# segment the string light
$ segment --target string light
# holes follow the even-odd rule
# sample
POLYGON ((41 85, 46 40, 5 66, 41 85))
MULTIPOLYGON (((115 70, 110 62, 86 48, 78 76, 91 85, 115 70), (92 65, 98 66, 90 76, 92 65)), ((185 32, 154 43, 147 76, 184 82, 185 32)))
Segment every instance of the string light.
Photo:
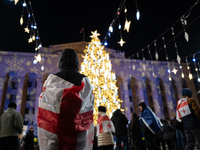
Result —
POLYGON ((136 15, 137 20, 141 19, 140 18, 140 12, 141 11, 137 10, 136 15))
POLYGON ((41 66, 41 70, 44 70, 44 66, 41 66))
MULTIPOLYGON (((122 102, 118 97, 118 89, 116 86, 116 77, 115 73, 111 72, 112 68, 111 61, 109 58, 109 53, 104 50, 104 46, 101 45, 99 38, 94 38, 97 36, 90 36, 92 37, 91 41, 88 46, 87 45, 84 51, 85 55, 81 57, 83 57, 83 61, 81 64, 81 73, 87 76, 88 77, 93 88, 94 98, 95 96, 94 106, 94 110, 93 114, 94 118, 94 125, 98 124, 97 123, 98 110, 98 106, 104 106, 107 108, 107 112, 106 112, 109 117, 111 117, 113 113, 116 109, 120 109, 120 103, 122 102)), ((94 34, 94 32, 91 33, 94 34)))
POLYGON ((119 24, 118 27, 118 29, 121 29, 121 24, 119 24))
POLYGON ((190 68, 188 63, 187 56, 185 59, 186 61, 187 67, 189 74, 189 76, 188 76, 191 81, 193 78, 192 74, 190 72, 190 68))
POLYGON ((179 71, 175 68, 174 63, 174 61, 172 61, 173 68, 172 72, 175 74, 179 71))
POLYGON ((27 5, 25 2, 21 5, 24 7, 28 6, 27 5))
POLYGON ((23 16, 21 16, 20 21, 20 25, 24 24, 23 23, 23 16))
POLYGON ((109 30, 112 34, 113 32, 113 27, 111 26, 110 25, 109 30))
POLYGON ((104 45, 107 46, 109 44, 106 42, 104 42, 104 45))
POLYGON ((153 73, 153 76, 155 76, 154 67, 153 60, 152 62, 152 57, 150 49, 150 45, 148 45, 148 50, 151 60, 152 69, 153 73))
POLYGON ((129 32, 131 21, 126 20, 125 22, 124 29, 125 30, 128 32, 129 32))
POLYGON ((38 61, 36 62, 41 62, 42 59, 40 54, 39 53, 36 57, 35 55, 35 59, 38 61))
POLYGON ((125 42, 126 43, 127 42, 123 41, 122 37, 118 43, 120 44, 121 48, 125 42))
POLYGON ((196 62, 195 53, 193 56, 193 60, 195 68, 196 74, 197 72, 198 82, 200 82, 200 79, 198 70, 196 62))

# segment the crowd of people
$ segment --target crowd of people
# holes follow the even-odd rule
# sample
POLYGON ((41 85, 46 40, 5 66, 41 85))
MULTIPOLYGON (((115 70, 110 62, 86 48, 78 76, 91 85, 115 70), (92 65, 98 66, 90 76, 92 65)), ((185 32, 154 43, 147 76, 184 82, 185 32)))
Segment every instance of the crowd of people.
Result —
MULTIPOLYGON (((182 97, 177 103, 177 109, 175 113, 170 111, 174 118, 169 120, 163 119, 160 120, 152 110, 143 102, 139 102, 139 114, 133 112, 130 123, 128 120, 120 109, 115 110, 111 119, 108 117, 106 107, 102 106, 98 106, 98 111, 97 126, 94 127, 93 122, 94 98, 93 91, 88 78, 78 72, 79 66, 78 57, 74 50, 70 49, 66 49, 61 54, 59 62, 59 72, 55 74, 51 74, 45 82, 43 86, 43 90, 39 98, 39 108, 37 121, 39 145, 41 150, 93 150, 122 150, 120 149, 129 150, 193 150, 196 145, 200 145, 200 108, 192 97, 192 93, 190 89, 186 88, 182 90, 182 97)), ((34 150, 34 140, 33 127, 31 126, 27 134, 22 139, 20 143, 18 139, 23 130, 23 119, 19 112, 16 111, 16 102, 10 102, 6 111, 0 116, 0 150, 17 150, 19 145, 26 150, 34 150)))

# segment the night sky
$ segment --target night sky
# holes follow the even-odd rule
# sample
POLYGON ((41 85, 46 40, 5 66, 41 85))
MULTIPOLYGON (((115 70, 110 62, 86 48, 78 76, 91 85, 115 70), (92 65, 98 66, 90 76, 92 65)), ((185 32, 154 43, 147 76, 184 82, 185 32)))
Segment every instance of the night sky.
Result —
MULTIPOLYGON (((61 0, 57 1, 47 0, 32 0, 32 5, 41 39, 42 45, 47 48, 50 45, 82 41, 82 34, 79 32, 84 25, 85 30, 85 38, 89 43, 90 39, 91 31, 97 30, 101 34, 100 39, 102 41, 107 32, 109 26, 113 19, 121 0, 61 0)), ((120 40, 120 36, 118 26, 118 20, 114 27, 114 32, 108 40, 108 47, 117 50, 124 51, 127 57, 134 53, 135 53, 150 43, 159 36, 167 29, 187 11, 197 0, 138 0, 138 6, 141 13, 141 17, 139 21, 137 21, 135 15, 136 11, 135 0, 126 0, 127 14, 128 20, 131 20, 130 32, 122 31, 123 38, 126 42, 122 48, 117 42, 120 40)), ((24 22, 25 24, 21 26, 19 22, 22 12, 22 0, 19 1, 17 5, 14 5, 14 2, 7 0, 0 0, 0 51, 32 52, 34 52, 35 44, 29 44, 28 41, 29 36, 24 30, 26 23, 27 15, 25 12, 24 22)), ((200 18, 186 29, 189 35, 189 42, 186 42, 182 32, 176 39, 179 52, 181 57, 200 51, 200 18)), ((200 1, 197 6, 192 11, 187 21, 189 24, 200 15, 200 1)), ((176 55, 173 43, 172 41, 167 47, 170 60, 176 59, 176 55)), ((176 34, 183 29, 180 21, 174 27, 175 32, 176 34)), ((120 18, 123 30, 125 19, 125 15, 122 10, 120 18)), ((166 42, 172 39, 171 31, 170 31, 165 34, 166 42)), ((159 60, 165 60, 164 48, 159 52, 160 58, 159 60)), ((158 39, 158 49, 162 48, 162 39, 158 39)), ((144 57, 149 58, 146 48, 144 57)), ((150 48, 153 54, 154 52, 154 48, 152 44, 150 48)))

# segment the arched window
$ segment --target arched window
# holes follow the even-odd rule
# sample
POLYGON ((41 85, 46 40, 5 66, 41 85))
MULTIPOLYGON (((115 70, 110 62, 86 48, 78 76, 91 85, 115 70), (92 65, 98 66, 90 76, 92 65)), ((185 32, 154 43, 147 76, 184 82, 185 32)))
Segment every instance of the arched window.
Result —
POLYGON ((16 100, 17 91, 18 83, 18 77, 16 72, 13 72, 9 73, 9 79, 7 83, 7 86, 4 87, 7 87, 5 101, 4 107, 4 111, 7 110, 9 102, 15 102, 16 100))
POLYGON ((157 88, 158 98, 159 104, 162 105, 161 108, 163 107, 163 110, 160 111, 163 111, 164 115, 165 118, 169 119, 169 117, 168 104, 166 98, 165 89, 163 83, 163 82, 160 78, 156 78, 156 88, 157 86, 156 90, 157 88))
POLYGON ((142 84, 144 96, 144 101, 154 112, 154 105, 153 101, 152 92, 151 88, 150 81, 148 78, 144 77, 142 79, 142 84))

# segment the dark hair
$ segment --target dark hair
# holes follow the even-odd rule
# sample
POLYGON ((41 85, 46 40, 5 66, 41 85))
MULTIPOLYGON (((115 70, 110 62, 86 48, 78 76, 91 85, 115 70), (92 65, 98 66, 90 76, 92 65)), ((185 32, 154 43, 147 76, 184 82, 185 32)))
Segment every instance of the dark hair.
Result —
POLYGON ((138 113, 133 112, 132 114, 133 120, 135 120, 139 119, 139 118, 137 114, 138 113))
POLYGON ((16 109, 17 106, 15 102, 10 102, 8 106, 8 108, 12 108, 16 109))
POLYGON ((99 106, 98 109, 98 111, 105 112, 106 114, 106 107, 102 106, 99 106))
POLYGON ((167 120, 165 119, 163 119, 163 123, 167 123, 167 120))
POLYGON ((143 108, 142 113, 146 107, 147 107, 145 103, 146 102, 140 102, 139 105, 140 106, 143 108))
POLYGON ((192 92, 189 88, 186 88, 182 89, 182 96, 186 96, 190 98, 192 97, 192 92))

